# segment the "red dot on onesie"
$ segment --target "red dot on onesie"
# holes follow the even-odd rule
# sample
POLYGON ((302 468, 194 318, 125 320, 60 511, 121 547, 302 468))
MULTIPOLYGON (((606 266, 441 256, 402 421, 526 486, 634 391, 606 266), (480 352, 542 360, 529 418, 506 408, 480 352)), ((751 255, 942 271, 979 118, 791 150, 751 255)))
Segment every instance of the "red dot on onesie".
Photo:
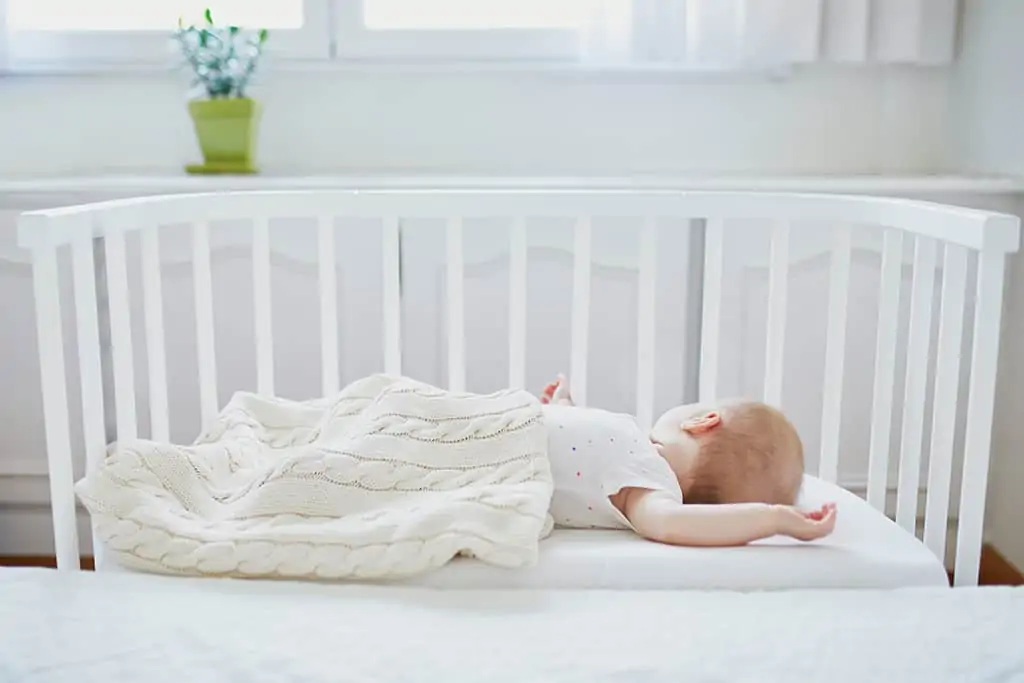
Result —
POLYGON ((577 477, 580 477, 581 476, 581 472, 579 471, 577 471, 576 474, 577 477))

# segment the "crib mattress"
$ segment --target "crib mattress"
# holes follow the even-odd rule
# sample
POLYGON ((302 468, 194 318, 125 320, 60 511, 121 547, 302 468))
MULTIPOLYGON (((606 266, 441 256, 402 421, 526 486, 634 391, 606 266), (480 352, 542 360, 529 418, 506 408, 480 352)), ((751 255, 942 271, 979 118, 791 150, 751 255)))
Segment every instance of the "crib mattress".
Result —
MULTIPOLYGON (((800 504, 811 506, 834 500, 838 505, 837 529, 829 538, 807 544, 781 538, 768 539, 739 548, 680 548, 649 542, 628 531, 581 530, 556 529, 541 545, 540 560, 535 567, 512 570, 491 566, 474 559, 458 558, 430 574, 400 582, 405 585, 444 588, 490 589, 535 588, 628 589, 638 590, 677 589, 887 588, 948 585, 948 577, 942 563, 919 541, 854 494, 808 475, 804 481, 800 504)), ((109 565, 103 568, 123 571, 109 565)))
POLYGON ((4 681, 189 683, 296 681, 311 683, 342 681, 548 682, 619 681, 827 681, 837 683, 872 681, 1019 681, 1024 675, 1024 651, 1019 640, 1024 624, 1024 589, 1005 588, 755 592, 663 591, 440 591, 425 589, 284 582, 199 579, 42 570, 0 569, 0 676, 4 681))
POLYGON ((948 586, 948 577, 942 564, 922 543, 853 493, 810 476, 805 477, 800 503, 811 506, 834 500, 839 504, 836 530, 829 538, 807 544, 780 538, 767 539, 744 547, 724 548, 680 548, 648 542, 627 531, 557 530, 542 545, 539 562, 533 569, 506 570, 459 558, 435 572, 408 583, 434 587, 493 588, 721 589, 858 588, 887 588, 921 586, 948 586))

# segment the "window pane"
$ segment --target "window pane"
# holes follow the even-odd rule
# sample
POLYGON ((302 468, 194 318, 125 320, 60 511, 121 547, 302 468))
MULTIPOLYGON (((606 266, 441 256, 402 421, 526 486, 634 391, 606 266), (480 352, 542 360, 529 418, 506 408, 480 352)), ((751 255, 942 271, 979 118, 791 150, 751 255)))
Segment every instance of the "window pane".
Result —
POLYGON ((271 1, 247 0, 7 0, 9 28, 15 30, 71 31, 108 30, 173 30, 180 16, 186 24, 202 22, 205 9, 209 7, 216 23, 231 23, 250 28, 291 29, 301 28, 303 23, 303 0, 275 0, 271 1))
POLYGON ((581 26, 594 0, 363 0, 364 22, 369 29, 458 30, 517 28, 571 28, 581 26))

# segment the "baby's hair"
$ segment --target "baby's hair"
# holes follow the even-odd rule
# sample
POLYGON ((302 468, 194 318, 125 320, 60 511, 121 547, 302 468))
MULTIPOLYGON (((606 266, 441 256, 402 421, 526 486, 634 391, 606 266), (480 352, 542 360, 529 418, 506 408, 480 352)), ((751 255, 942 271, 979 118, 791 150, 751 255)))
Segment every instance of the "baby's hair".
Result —
POLYGON ((802 482, 804 468, 803 447, 795 428, 781 412, 765 404, 751 401, 732 401, 720 407, 721 424, 700 437, 700 450, 684 497, 687 503, 702 504, 716 504, 754 502, 787 505, 794 505, 802 482))

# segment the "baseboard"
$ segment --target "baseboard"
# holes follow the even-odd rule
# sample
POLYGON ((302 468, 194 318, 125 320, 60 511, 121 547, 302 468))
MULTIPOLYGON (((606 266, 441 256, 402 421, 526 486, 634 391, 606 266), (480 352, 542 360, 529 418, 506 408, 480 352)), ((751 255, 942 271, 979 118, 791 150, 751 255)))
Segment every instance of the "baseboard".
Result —
MULTIPOLYGON (((1024 573, 1010 562, 994 547, 990 544, 983 544, 980 563, 979 585, 994 586, 1024 586, 1024 573)), ((56 568, 56 561, 54 556, 29 556, 0 556, 0 566, 23 567, 41 567, 56 568)), ((94 570, 94 560, 92 556, 82 556, 81 561, 82 570, 94 570)), ((953 573, 950 571, 950 581, 952 586, 953 573)))

